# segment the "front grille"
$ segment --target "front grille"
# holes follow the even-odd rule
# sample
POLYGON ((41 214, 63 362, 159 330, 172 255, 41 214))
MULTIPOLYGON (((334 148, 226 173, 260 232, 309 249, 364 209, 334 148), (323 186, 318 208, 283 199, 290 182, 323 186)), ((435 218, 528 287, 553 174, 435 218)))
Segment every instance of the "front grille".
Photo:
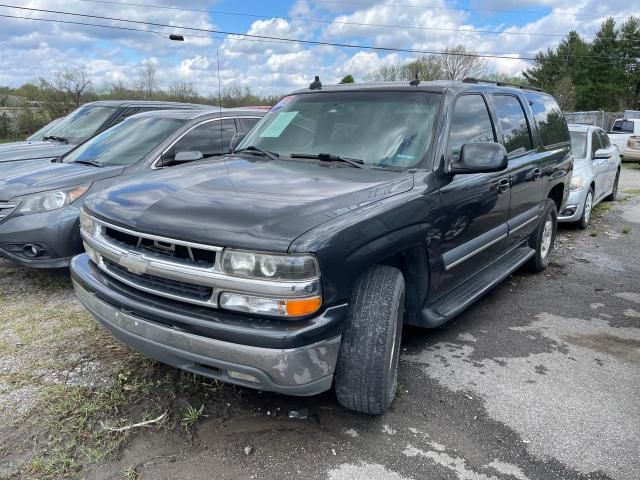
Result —
POLYGON ((209 302, 213 294, 213 288, 211 287, 197 285, 179 281, 168 279, 146 274, 135 274, 130 272, 124 267, 108 259, 103 257, 102 261, 108 272, 117 279, 135 286, 141 289, 153 292, 156 291, 165 297, 167 294, 185 299, 189 299, 201 302, 209 302))
POLYGON ((151 238, 126 232, 106 225, 104 233, 111 241, 115 241, 128 247, 132 247, 143 253, 150 253, 161 256, 165 256, 178 261, 200 267, 207 268, 212 268, 216 260, 216 251, 172 242, 166 242, 151 238))
POLYGON ((18 205, 16 203, 0 202, 0 222, 7 218, 14 212, 18 205))

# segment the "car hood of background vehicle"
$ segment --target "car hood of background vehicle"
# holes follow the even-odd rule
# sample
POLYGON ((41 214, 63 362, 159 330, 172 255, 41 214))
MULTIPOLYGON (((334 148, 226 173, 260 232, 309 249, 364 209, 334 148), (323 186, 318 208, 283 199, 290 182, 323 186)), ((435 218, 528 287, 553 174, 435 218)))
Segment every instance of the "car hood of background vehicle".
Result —
POLYGON ((178 239, 219 246, 276 251, 286 251, 293 240, 305 232, 335 217, 393 195, 410 190, 414 186, 412 173, 359 169, 340 165, 301 161, 266 161, 232 157, 222 161, 214 161, 156 172, 134 181, 129 181, 96 194, 85 202, 86 208, 104 220, 137 231, 178 239))
MULTIPOLYGON (((72 149, 76 145, 52 141, 23 141, 4 144, 0 144, 0 164, 7 162, 35 159, 51 159, 62 155, 72 149)), ((0 165, 0 172, 3 170, 0 165)))
POLYGON ((79 185, 87 184, 93 181, 113 177, 121 174, 124 168, 120 166, 106 167, 97 167, 74 163, 55 163, 40 167, 36 166, 13 171, 8 175, 0 175, 0 200, 9 200, 15 197, 35 193, 79 185))

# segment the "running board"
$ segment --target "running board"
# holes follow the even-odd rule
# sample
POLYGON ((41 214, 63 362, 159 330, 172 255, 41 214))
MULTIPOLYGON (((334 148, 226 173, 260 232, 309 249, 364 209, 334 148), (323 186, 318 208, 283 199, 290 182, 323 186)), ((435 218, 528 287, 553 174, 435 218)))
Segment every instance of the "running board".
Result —
POLYGON ((432 328, 442 325, 460 313, 501 282, 535 255, 535 250, 525 244, 509 252, 500 258, 494 263, 461 284, 427 307, 422 309, 419 327, 432 328))

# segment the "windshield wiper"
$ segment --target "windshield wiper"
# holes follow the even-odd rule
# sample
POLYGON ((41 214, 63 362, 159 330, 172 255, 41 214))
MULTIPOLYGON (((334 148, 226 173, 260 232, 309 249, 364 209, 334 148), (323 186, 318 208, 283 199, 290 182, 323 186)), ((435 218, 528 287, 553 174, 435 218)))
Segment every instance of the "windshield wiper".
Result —
POLYGON ((248 147, 236 150, 232 153, 240 153, 247 152, 262 155, 267 157, 272 160, 277 160, 279 153, 267 151, 255 146, 248 146, 248 147))
POLYGON ((67 139, 64 137, 52 135, 48 136, 43 137, 43 140, 49 140, 49 139, 58 141, 66 143, 68 143, 68 139, 67 139))
POLYGON ((306 153, 296 154, 295 153, 290 155, 291 158, 304 158, 317 159, 321 161, 337 161, 341 162, 346 163, 356 168, 369 168, 362 159, 358 159, 345 157, 331 154, 327 153, 311 154, 304 154, 306 153))
POLYGON ((98 167, 102 167, 103 165, 102 163, 95 160, 87 159, 89 160, 75 160, 70 163, 73 163, 84 164, 93 166, 98 167))

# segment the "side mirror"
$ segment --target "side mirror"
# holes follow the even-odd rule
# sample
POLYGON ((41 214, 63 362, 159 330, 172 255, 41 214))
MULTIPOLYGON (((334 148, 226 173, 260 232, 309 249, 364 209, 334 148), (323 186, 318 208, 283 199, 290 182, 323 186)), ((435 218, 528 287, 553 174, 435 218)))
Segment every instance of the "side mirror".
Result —
POLYGON ((175 154, 174 156, 167 152, 167 156, 163 156, 157 164, 157 167, 167 167, 175 164, 186 163, 204 158, 202 153, 198 151, 183 151, 175 154))
POLYGON ((612 155, 610 151, 606 149, 599 149, 594 152, 593 157, 594 161, 596 159, 607 159, 611 158, 611 154, 612 155))
POLYGON ((233 152, 237 149, 238 146, 247 135, 246 133, 235 133, 232 138, 230 142, 230 151, 233 152))
POLYGON ((477 173, 498 172, 506 169, 508 165, 508 159, 507 152, 504 146, 498 143, 492 142, 488 143, 469 143, 462 146, 459 159, 451 164, 449 172, 455 174, 466 174, 477 173))

